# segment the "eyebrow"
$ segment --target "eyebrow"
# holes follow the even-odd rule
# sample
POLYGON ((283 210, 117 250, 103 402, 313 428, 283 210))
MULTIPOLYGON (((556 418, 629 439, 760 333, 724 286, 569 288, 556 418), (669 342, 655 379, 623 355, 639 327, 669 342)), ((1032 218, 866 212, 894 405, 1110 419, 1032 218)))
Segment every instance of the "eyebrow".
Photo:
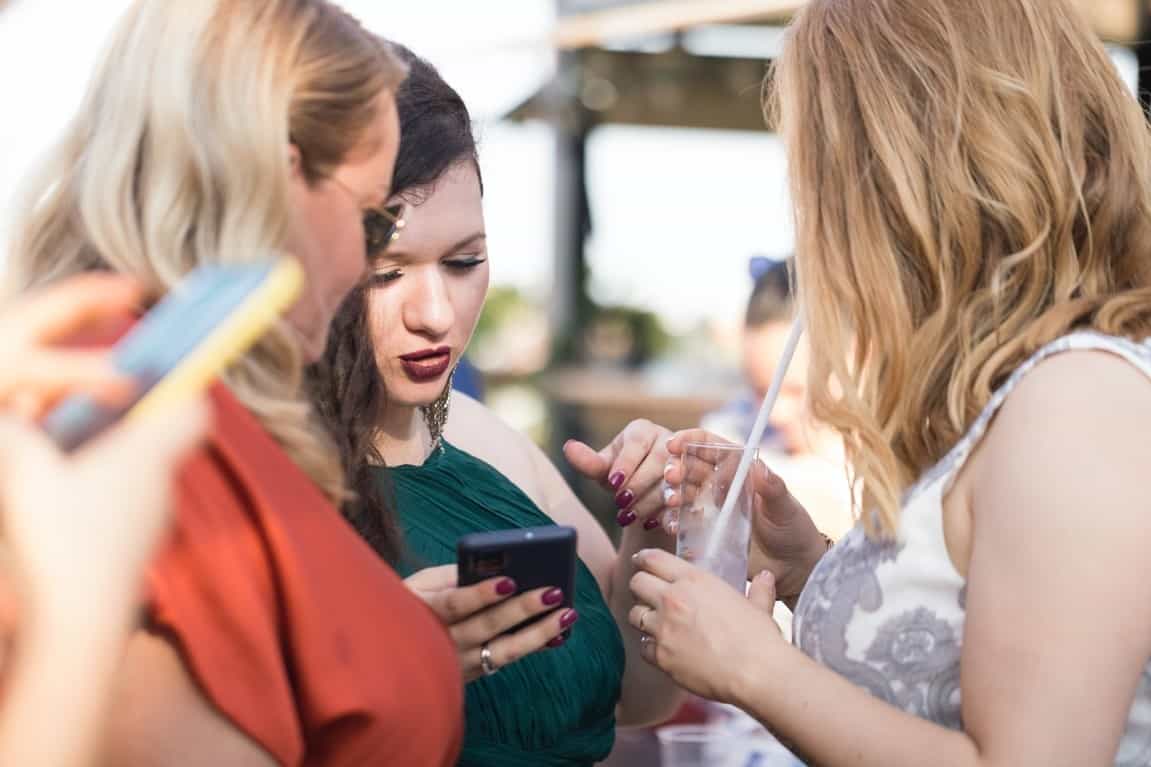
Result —
MULTIPOLYGON (((398 240, 376 258, 374 262, 387 261, 405 261, 410 260, 409 253, 403 249, 404 239, 402 234, 398 240)), ((469 246, 486 240, 486 232, 481 231, 468 236, 456 242, 440 254, 439 258, 446 257, 457 253, 469 246)))

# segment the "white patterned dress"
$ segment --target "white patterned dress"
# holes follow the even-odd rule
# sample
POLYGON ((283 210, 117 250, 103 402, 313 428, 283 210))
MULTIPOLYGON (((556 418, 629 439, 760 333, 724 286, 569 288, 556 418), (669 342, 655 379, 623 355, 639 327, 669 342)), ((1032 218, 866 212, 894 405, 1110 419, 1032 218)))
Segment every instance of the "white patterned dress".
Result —
MULTIPOLYGON (((968 432, 934 468, 930 470, 906 493, 895 541, 871 541, 858 525, 826 554, 814 570, 800 598, 794 620, 794 641, 803 652, 885 701, 909 713, 953 729, 962 729, 960 663, 965 619, 966 583, 950 561, 943 535, 943 498, 1010 393, 1028 372, 1049 356, 1072 350, 1101 350, 1121 357, 1151 377, 1151 343, 1137 343, 1092 332, 1077 332, 1050 343, 1018 368, 998 391, 968 432)), ((1144 767, 1151 764, 1151 664, 1145 666, 1114 765, 1118 767, 1144 767)))

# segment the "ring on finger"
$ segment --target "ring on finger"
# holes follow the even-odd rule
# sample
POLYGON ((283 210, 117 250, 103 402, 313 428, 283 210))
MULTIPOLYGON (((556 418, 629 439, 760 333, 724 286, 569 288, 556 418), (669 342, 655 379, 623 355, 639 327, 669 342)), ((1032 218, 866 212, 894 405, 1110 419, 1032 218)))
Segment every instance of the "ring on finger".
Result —
POLYGON ((485 676, 491 676, 499 671, 499 667, 493 662, 491 649, 486 642, 481 648, 480 659, 481 668, 485 676))
POLYGON ((638 626, 639 630, 643 636, 643 638, 649 638, 645 626, 645 622, 652 609, 651 607, 645 606, 638 620, 638 626))

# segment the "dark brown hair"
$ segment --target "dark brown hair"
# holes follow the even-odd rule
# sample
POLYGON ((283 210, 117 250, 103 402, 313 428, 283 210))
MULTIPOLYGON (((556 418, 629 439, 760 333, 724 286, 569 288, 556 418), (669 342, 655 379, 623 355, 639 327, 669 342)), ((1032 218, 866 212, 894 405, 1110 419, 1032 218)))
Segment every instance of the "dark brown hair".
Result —
MULTIPOLYGON (((309 370, 309 382, 316 408, 341 453, 352 497, 342 509, 362 537, 385 559, 396 564, 401 556, 400 535, 394 510, 395 499, 385 473, 373 468, 385 464, 376 446, 378 427, 387 404, 387 394, 379 374, 367 319, 367 284, 359 285, 341 306, 332 326, 324 357, 309 370)), ((478 173, 478 155, 470 116, 460 95, 442 79, 434 67, 402 46, 392 45, 393 52, 409 66, 409 74, 395 95, 402 135, 393 178, 393 194, 418 205, 448 171, 462 162, 474 163, 478 173)))

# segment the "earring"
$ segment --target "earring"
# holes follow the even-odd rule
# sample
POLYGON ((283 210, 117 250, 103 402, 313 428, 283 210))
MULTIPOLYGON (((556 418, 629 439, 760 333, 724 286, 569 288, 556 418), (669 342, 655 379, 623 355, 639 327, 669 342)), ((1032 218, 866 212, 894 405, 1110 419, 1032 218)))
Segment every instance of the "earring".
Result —
POLYGON ((450 375, 446 386, 442 394, 428 406, 422 408, 422 413, 432 439, 432 444, 442 450, 442 436, 449 412, 450 401, 455 372, 454 368, 450 375))

